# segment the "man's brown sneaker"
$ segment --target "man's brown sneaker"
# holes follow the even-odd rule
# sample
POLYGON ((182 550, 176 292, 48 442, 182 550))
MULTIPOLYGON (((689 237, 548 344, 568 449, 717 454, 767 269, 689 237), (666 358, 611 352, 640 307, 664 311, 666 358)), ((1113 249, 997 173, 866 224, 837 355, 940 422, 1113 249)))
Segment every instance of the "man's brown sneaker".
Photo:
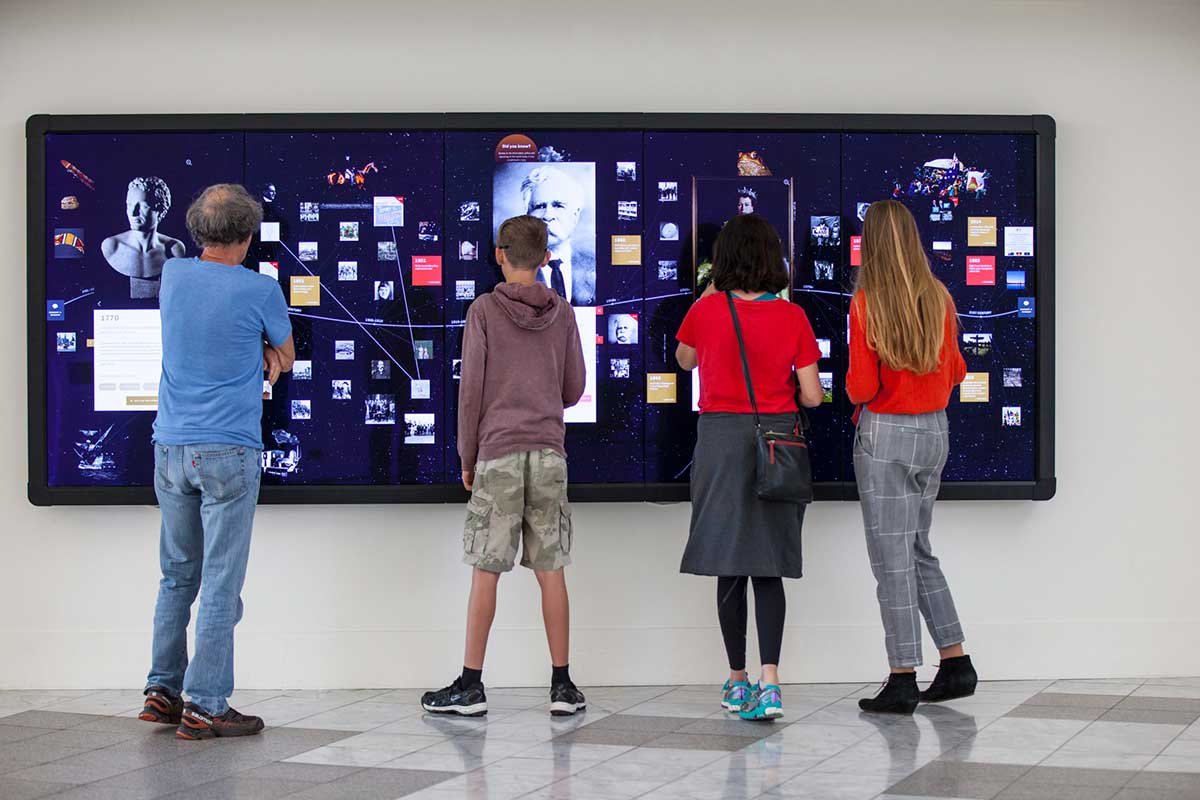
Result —
POLYGON ((165 724, 180 724, 184 705, 182 698, 173 694, 163 686, 153 685, 144 690, 146 700, 142 711, 137 718, 143 721, 165 724))
POLYGON ((190 740, 253 735, 262 731, 265 726, 262 718, 240 714, 231 707, 221 715, 211 715, 195 704, 187 703, 183 708, 181 721, 176 732, 177 737, 190 740))

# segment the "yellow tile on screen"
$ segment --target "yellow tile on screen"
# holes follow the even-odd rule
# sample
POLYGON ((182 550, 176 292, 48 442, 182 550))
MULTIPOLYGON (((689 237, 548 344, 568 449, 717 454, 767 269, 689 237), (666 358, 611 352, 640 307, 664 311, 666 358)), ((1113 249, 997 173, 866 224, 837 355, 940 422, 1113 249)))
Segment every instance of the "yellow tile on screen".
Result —
POLYGON ((654 404, 673 404, 677 402, 677 377, 675 373, 647 373, 647 402, 654 404))
POLYGON ((989 402, 989 372, 968 372, 960 388, 960 401, 965 403, 972 402, 989 402))
POLYGON ((995 247, 997 243, 997 217, 967 217, 968 247, 995 247))
POLYGON ((290 281, 290 299, 289 304, 296 307, 320 305, 320 276, 291 276, 290 281))
POLYGON ((612 265, 617 266, 639 266, 641 262, 641 235, 614 235, 611 237, 612 243, 612 265))

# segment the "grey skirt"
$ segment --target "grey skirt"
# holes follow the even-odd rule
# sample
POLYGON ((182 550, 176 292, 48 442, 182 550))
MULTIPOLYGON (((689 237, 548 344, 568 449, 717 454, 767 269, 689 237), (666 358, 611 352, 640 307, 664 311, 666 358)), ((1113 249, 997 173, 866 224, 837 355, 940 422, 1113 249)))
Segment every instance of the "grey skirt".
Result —
MULTIPOLYGON (((699 416, 697 440, 691 472, 692 513, 689 538, 682 559, 680 572, 708 576, 745 576, 798 578, 802 576, 801 530, 806 506, 757 499, 754 487, 755 475, 754 417, 750 414, 722 413, 704 413, 699 416)), ((795 417, 791 414, 761 415, 764 428, 777 430, 792 428, 795 417)))

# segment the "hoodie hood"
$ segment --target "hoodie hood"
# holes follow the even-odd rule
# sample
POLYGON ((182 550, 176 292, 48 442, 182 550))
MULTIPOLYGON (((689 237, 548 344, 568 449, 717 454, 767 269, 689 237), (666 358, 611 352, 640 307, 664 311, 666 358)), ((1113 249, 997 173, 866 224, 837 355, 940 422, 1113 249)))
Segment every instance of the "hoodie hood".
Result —
POLYGON ((538 331, 550 327, 557 318, 561 305, 561 298, 547 285, 538 282, 528 286, 511 283, 500 283, 494 287, 492 294, 495 301, 514 324, 525 330, 538 331))

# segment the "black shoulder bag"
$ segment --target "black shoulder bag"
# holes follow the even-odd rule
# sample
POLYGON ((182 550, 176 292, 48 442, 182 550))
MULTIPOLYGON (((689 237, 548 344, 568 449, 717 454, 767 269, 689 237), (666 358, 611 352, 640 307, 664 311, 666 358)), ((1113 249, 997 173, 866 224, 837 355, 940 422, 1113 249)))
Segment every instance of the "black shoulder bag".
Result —
MULTIPOLYGON (((796 422, 791 432, 763 431, 747 359, 745 343, 735 306, 732 292, 726 292, 728 302, 738 342, 749 397, 755 418, 756 484, 757 497, 763 500, 803 504, 810 503, 813 498, 812 475, 807 441, 804 432, 807 427, 807 419, 797 398, 796 422)), ((798 380, 793 372, 793 381, 798 380)))

